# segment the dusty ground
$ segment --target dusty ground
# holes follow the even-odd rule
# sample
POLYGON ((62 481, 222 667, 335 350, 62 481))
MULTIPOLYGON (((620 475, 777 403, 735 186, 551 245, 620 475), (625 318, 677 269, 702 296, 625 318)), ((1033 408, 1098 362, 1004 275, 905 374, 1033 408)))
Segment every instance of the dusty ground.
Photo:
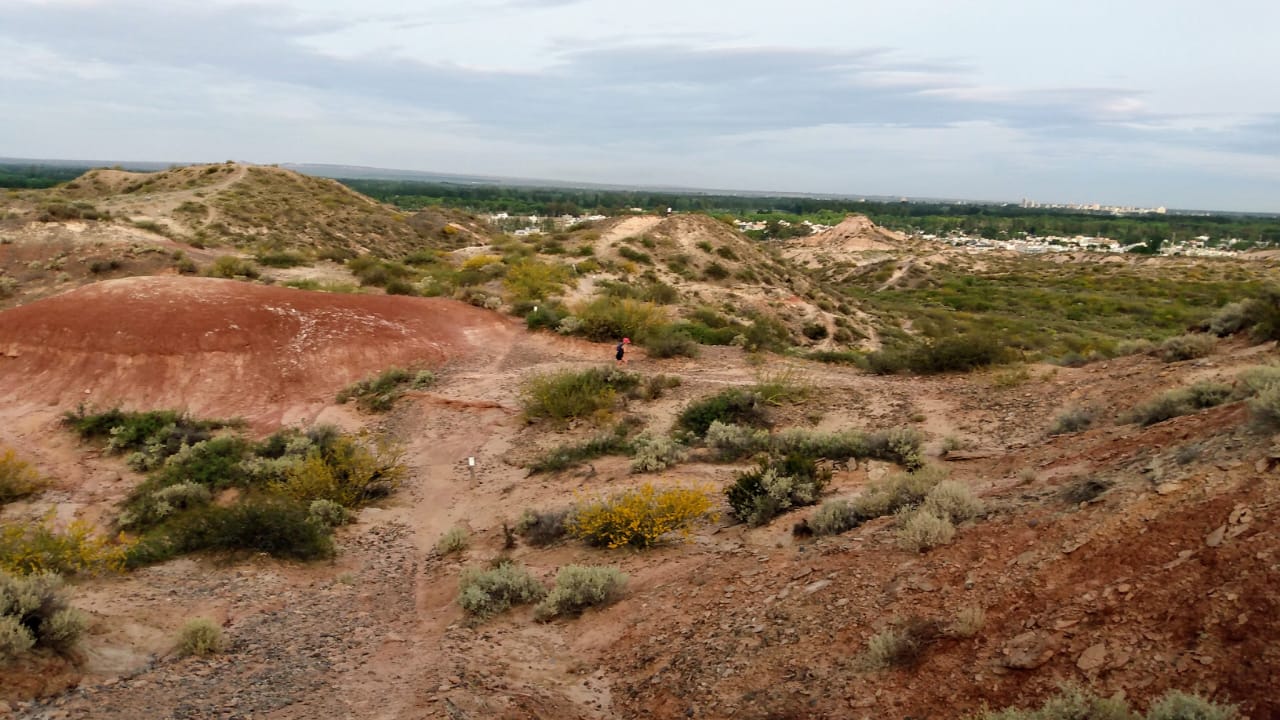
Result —
MULTIPOLYGON (((609 362, 612 347, 524 331, 495 314, 455 303, 395 297, 324 295, 213 280, 139 279, 106 283, 0 314, 0 444, 15 447, 57 482, 49 494, 5 509, 6 517, 56 512, 105 522, 137 477, 118 460, 76 443, 56 421, 80 400, 250 417, 260 433, 282 424, 328 421, 381 428, 404 443, 411 481, 385 506, 367 509, 342 535, 334 562, 308 565, 253 559, 187 558, 122 576, 76 582, 73 599, 94 618, 82 652, 74 661, 6 670, 2 695, 12 715, 25 718, 738 718, 957 717, 980 706, 1036 702, 1066 680, 1144 703, 1172 686, 1239 703, 1253 719, 1280 717, 1272 682, 1280 667, 1278 505, 1271 436, 1254 428, 1240 403, 1146 427, 1114 424, 1116 415, 1157 391, 1272 359, 1275 349, 1225 342, 1211 359, 1166 365, 1148 357, 1125 358, 1075 369, 1033 366, 1012 382, 995 373, 933 378, 882 377, 770 356, 761 364, 734 348, 708 348, 698 360, 653 361, 636 352, 632 370, 681 376, 683 384, 661 399, 629 406, 659 433, 688 400, 786 366, 798 368, 818 391, 806 406, 779 410, 779 422, 833 429, 913 425, 927 431, 933 452, 949 437, 968 446, 936 461, 984 495, 992 511, 945 547, 917 556, 896 548, 888 518, 835 538, 797 540, 789 532, 804 510, 755 530, 723 521, 700 528, 690 540, 643 553, 589 549, 576 543, 512 553, 545 580, 566 563, 612 564, 632 576, 623 601, 575 620, 538 624, 522 609, 473 628, 454 602, 458 572, 502 553, 502 526, 526 508, 547 508, 649 479, 662 484, 729 483, 736 467, 691 462, 654 477, 631 476, 621 458, 555 476, 529 476, 520 465, 537 450, 594 432, 585 425, 559 431, 523 423, 517 392, 530 373, 609 362), (859 664, 866 640, 896 619, 916 616, 946 624, 971 605, 985 609, 987 623, 972 639, 940 639, 914 668, 869 672, 859 664), (412 395, 387 417, 362 416, 330 402, 338 387, 385 366, 416 360, 445 368, 440 385, 412 395), (177 628, 194 615, 217 618, 233 642, 228 653, 209 659, 180 659, 171 654, 177 628), (1102 422, 1084 433, 1047 439, 1045 429, 1062 407, 1084 403, 1101 408, 1102 422), (471 529, 474 545, 460 558, 440 559, 431 550, 441 533, 458 524, 471 529), (1084 478, 1110 479, 1114 487, 1086 504, 1066 502, 1059 492, 1084 478)), ((837 473, 830 495, 849 495, 890 467, 872 461, 837 473)))

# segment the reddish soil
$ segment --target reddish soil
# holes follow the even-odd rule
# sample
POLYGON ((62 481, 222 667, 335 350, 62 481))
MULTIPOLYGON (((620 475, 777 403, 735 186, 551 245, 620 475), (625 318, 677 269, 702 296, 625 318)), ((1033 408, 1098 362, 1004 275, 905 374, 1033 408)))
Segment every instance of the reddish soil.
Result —
POLYGON ((389 296, 327 294, 214 279, 169 277, 135 277, 104 282, 0 313, 0 399, 8 404, 147 408, 179 408, 203 417, 241 417, 262 428, 312 420, 344 386, 392 366, 440 367, 450 361, 465 362, 507 346, 516 329, 502 316, 451 300, 389 296))

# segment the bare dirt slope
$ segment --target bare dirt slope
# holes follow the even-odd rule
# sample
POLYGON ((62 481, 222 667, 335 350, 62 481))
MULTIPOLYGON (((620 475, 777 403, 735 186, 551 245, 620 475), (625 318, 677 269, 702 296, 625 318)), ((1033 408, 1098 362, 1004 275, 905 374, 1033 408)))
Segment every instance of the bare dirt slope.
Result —
POLYGON ((513 325, 500 317, 452 300, 315 293, 225 280, 170 277, 125 278, 101 283, 0 313, 0 398, 13 405, 72 407, 79 403, 104 408, 120 405, 137 409, 176 407, 200 416, 243 417, 262 427, 312 421, 342 387, 391 366, 441 367, 448 361, 467 362, 511 341, 513 325))
MULTIPOLYGON (((126 400, 220 415, 243 412, 267 427, 345 412, 324 405, 344 379, 410 359, 450 363, 440 385, 411 395, 388 417, 341 416, 347 424, 380 427, 403 442, 411 479, 397 495, 340 532, 340 553, 331 565, 189 557, 115 578, 80 580, 72 596, 94 618, 79 664, 6 670, 3 700, 22 718, 688 718, 952 718, 988 706, 1037 703, 1064 681, 1127 697, 1140 707, 1170 687, 1236 703, 1254 720, 1280 717, 1273 680, 1280 670, 1280 611, 1273 592, 1280 578, 1279 491, 1274 440, 1238 402, 1145 427, 1119 422, 1124 412, 1156 393, 1203 379, 1231 381, 1237 369, 1273 359, 1275 348, 1223 341, 1210 358, 1170 364, 1139 355, 1071 369, 1034 365, 1012 380, 997 373, 929 377, 882 377, 775 356, 755 360, 736 348, 706 348, 701 358, 654 361, 636 353, 631 370, 679 376, 683 384, 655 401, 633 401, 627 409, 660 434, 689 400, 791 366, 816 389, 805 405, 774 409, 777 425, 872 429, 910 425, 928 433, 930 458, 985 498, 989 513, 960 529, 953 543, 919 555, 899 549, 890 517, 829 539, 794 538, 791 526, 813 510, 799 510, 753 530, 723 517, 690 537, 644 553, 593 549, 577 543, 504 549, 503 527, 527 508, 551 508, 640 483, 727 486, 740 466, 692 461, 651 477, 630 474, 625 458, 606 458, 560 475, 528 475, 522 464, 543 449, 597 433, 587 423, 563 429, 525 423, 519 412, 519 389, 531 374, 608 362, 609 346, 523 331, 492 313, 441 301, 324 295, 213 281, 186 284, 138 279, 98 286, 0 314, 1 363, 0 443, 19 448, 57 482, 53 491, 4 513, 109 519, 113 501, 141 479, 117 460, 70 440, 56 419, 91 381, 93 398, 113 388, 126 400), (568 563, 616 565, 632 578, 621 602, 577 619, 538 624, 524 608, 473 627, 455 603, 458 573, 506 554, 548 581, 568 563), (987 620, 972 638, 937 635, 912 666, 872 671, 861 660, 870 636, 908 617, 940 630, 976 606, 987 620), (232 642, 229 652, 209 659, 179 659, 171 653, 177 627, 194 615, 219 620, 232 642), (1058 412, 1077 404, 1097 408, 1098 423, 1082 433, 1050 437, 1045 432, 1058 412), (441 533, 457 524, 471 529, 472 547, 443 559, 431 550, 441 533), (204 391, 200 378, 218 380, 219 392, 204 391), (964 450, 937 456, 946 439, 964 450)), ((827 496, 849 496, 894 468, 866 461, 837 472, 827 496)))

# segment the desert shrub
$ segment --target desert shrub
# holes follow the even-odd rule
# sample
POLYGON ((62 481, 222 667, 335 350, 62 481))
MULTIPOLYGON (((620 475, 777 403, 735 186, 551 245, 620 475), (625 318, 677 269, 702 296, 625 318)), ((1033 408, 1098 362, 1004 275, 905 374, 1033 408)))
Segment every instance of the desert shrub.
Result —
POLYGON ((607 341, 627 337, 640 338, 668 321, 666 313, 661 307, 652 303, 625 298, 606 297, 597 298, 578 307, 574 314, 578 322, 574 332, 594 341, 607 341))
POLYGON ((1102 495, 1114 485, 1112 481, 1091 476, 1086 476, 1073 479, 1061 488, 1058 495, 1063 501, 1073 505, 1091 501, 1102 495))
POLYGON ((434 384, 436 377, 431 371, 394 367, 383 371, 377 375, 360 381, 345 388, 337 395, 336 401, 343 404, 355 398, 358 407, 363 411, 372 413, 387 412, 407 389, 424 389, 434 384))
POLYGON ((771 458, 764 461, 755 469, 739 474, 725 492, 729 504, 735 517, 753 526, 760 526, 791 508, 815 503, 831 476, 830 470, 819 467, 813 458, 794 454, 778 460, 771 458))
POLYGON ((621 593, 627 581, 627 576, 615 568, 569 565, 560 569, 553 587, 547 595, 534 609, 535 619, 547 621, 557 616, 577 616, 590 607, 605 605, 614 601, 621 593))
POLYGON ((1137 422, 1145 427, 1171 418, 1189 414, 1227 402, 1232 397, 1233 389, 1229 384, 1207 381, 1201 381, 1187 387, 1168 391, 1132 409, 1121 418, 1126 422, 1137 422))
POLYGON ((1203 357, 1212 353, 1216 343, 1212 336, 1205 334, 1187 334, 1166 339, 1159 345, 1156 351, 1157 356, 1165 362, 1181 361, 1203 357))
POLYGON ((862 522, 854 506, 848 500, 832 500, 824 503, 811 515, 807 522, 809 529, 816 535, 830 535, 839 534, 855 528, 862 522))
POLYGON ((1117 343, 1112 354, 1116 356, 1125 356, 1143 354, 1151 354, 1155 352, 1156 346, 1152 341, 1144 338, 1132 340, 1123 340, 1117 343))
POLYGON ((971 638, 977 635, 985 625, 986 618, 984 609, 979 606, 968 606, 961 609, 957 614, 951 624, 947 627, 946 634, 952 637, 965 638, 971 638))
POLYGON ((640 342, 645 348, 650 357, 657 358, 688 357, 696 358, 699 353, 698 345, 687 331, 675 325, 664 324, 658 326, 647 332, 639 338, 640 342))
POLYGON ((870 433, 864 436, 865 448, 864 453, 856 456, 883 460, 900 464, 911 472, 924 466, 920 451, 922 437, 919 431, 909 427, 900 427, 870 433))
POLYGON ((151 482, 163 485, 192 482, 217 490, 247 484, 248 476, 240 463, 250 451, 250 444, 242 438, 234 436, 219 436, 180 448, 176 453, 167 457, 152 476, 151 482))
POLYGON ((308 264, 308 259, 299 253, 288 251, 267 251, 258 253, 255 257, 256 262, 260 265, 276 268, 290 268, 308 264))
POLYGON ((558 293, 572 277, 572 271, 564 265, 540 262, 536 260, 527 259, 512 264, 505 275, 503 282, 512 302, 545 300, 548 296, 558 293))
POLYGON ((210 276, 219 278, 232 279, 239 277, 253 279, 259 277, 259 272, 251 262, 235 256, 225 255, 217 258, 209 271, 210 276))
POLYGON ((534 376, 527 380, 521 390, 521 400, 526 420, 546 419, 562 422, 570 419, 589 417, 598 412, 612 410, 616 404, 618 394, 629 390, 640 384, 640 376, 610 367, 604 367, 578 371, 567 370, 534 376))
POLYGON ((686 457, 687 452, 684 446, 668 437, 643 434, 636 439, 634 446, 634 455, 630 470, 635 473, 658 472, 678 464, 686 457))
POLYGON ((771 448, 770 434, 765 430, 724 423, 715 419, 706 430, 705 441, 708 447, 716 451, 718 459, 725 461, 731 461, 756 454, 771 448))
POLYGON ((119 523, 123 527, 147 527, 158 523, 175 513, 206 505, 212 500, 212 493, 208 486, 193 482, 188 481, 162 487, 150 492, 147 497, 137 499, 129 505, 129 510, 119 523))
POLYGON ((1224 305, 1201 325, 1201 329, 1219 337, 1223 337, 1243 331, 1250 325, 1251 315, 1251 301, 1238 301, 1224 305))
POLYGON ((0 570, 20 574, 54 572, 66 575, 82 572, 120 571, 124 566, 130 543, 118 538, 108 538, 94 533, 92 525, 85 521, 74 521, 61 530, 53 526, 51 514, 38 521, 17 521, 0 525, 0 570))
POLYGON ((1137 720, 1125 701, 1112 698, 1100 698, 1082 691, 1077 688, 1066 688, 1044 702, 1038 710, 1007 709, 1000 711, 987 711, 975 716, 976 720, 1137 720))
POLYGON ((1264 342, 1272 340, 1280 340, 1280 288, 1273 287, 1265 290, 1257 297, 1250 301, 1248 309, 1250 334, 1255 342, 1264 342))
POLYGON ((927 493, 921 506, 922 510, 929 512, 940 518, 945 518, 954 523, 959 523, 976 518, 984 512, 984 504, 967 485, 951 480, 942 480, 927 493))
POLYGON ((934 466, 924 466, 912 472, 891 474, 882 479, 869 484, 865 490, 851 502, 857 517, 866 520, 892 514, 904 508, 916 505, 923 501, 930 491, 946 477, 946 471, 934 466))
POLYGON ((828 336, 829 332, 826 325, 820 322, 814 322, 803 325, 802 334, 808 339, 816 341, 824 339, 828 336))
POLYGON ((470 544, 470 535, 464 527, 456 526, 447 531, 440 537, 435 546, 436 552, 442 556, 460 552, 468 548, 470 544))
POLYGON ((578 503, 567 523, 568 533, 591 544, 612 549, 625 546, 645 548, 655 545, 671 533, 689 534, 694 523, 710 514, 711 501, 706 490, 701 488, 670 488, 659 490, 649 483, 607 498, 578 503))
POLYGON ((525 315, 526 328, 530 330, 542 329, 555 330, 566 315, 566 310, 561 306, 554 304, 539 304, 525 315))
POLYGON ((289 465, 285 472, 285 480, 270 484, 274 491, 305 503, 321 499, 332 501, 349 508, 359 507, 373 500, 389 495, 402 481, 406 471, 397 449, 385 444, 365 444, 348 435, 340 435, 324 446, 312 448, 301 461, 289 465))
POLYGON ((750 425, 756 427, 767 426, 768 419, 763 400, 756 392, 742 388, 728 388, 708 397, 692 402, 681 412, 676 421, 676 426, 699 438, 704 437, 712 422, 719 421, 726 424, 750 425))
POLYGON ((1235 706, 1218 704, 1197 696, 1172 689, 1151 705, 1144 720, 1234 720, 1240 716, 1235 706))
POLYGON ((325 527, 334 528, 344 525, 351 520, 351 513, 342 505, 331 500, 323 499, 317 499, 312 501, 308 507, 308 515, 311 520, 325 527))
POLYGON ((1247 403, 1254 418, 1264 425, 1275 426, 1280 424, 1280 385, 1272 384, 1264 387, 1247 403))
POLYGON ((43 572, 22 576, 0 571, 0 664, 12 660, 35 647, 46 648, 59 652, 70 650, 76 644, 86 628, 86 620, 83 614, 69 607, 68 599, 63 591, 63 579, 55 573, 43 572))
POLYGON ((633 442, 628 438, 629 426, 620 422, 612 431, 595 436, 581 443, 561 446, 551 449, 527 466, 530 472, 536 473, 561 471, 599 457, 610 455, 630 455, 633 450, 633 442))
POLYGON ((804 356, 810 360, 829 364, 846 365, 861 367, 867 367, 866 354, 854 351, 835 351, 825 350, 823 351, 813 351, 804 356))
POLYGON ((1066 409, 1057 415, 1049 430, 1049 435, 1058 435, 1078 432, 1086 429, 1091 426, 1096 417, 1096 411, 1090 408, 1074 406, 1066 409))
POLYGON ((527 508, 516 523, 514 531, 525 539, 530 545, 539 546, 550 545, 564 537, 568 531, 566 524, 571 513, 571 509, 564 508, 545 511, 537 511, 527 508))
POLYGON ((912 357, 910 366, 913 371, 921 373, 963 372, 982 367, 1003 363, 1009 361, 1009 350, 994 336, 985 334, 975 333, 949 336, 923 345, 912 357))
POLYGON ((865 666, 872 670, 880 670, 895 667, 911 667, 918 663, 928 649, 941 635, 938 623, 917 617, 912 617, 880 632, 870 638, 862 659, 865 666))
POLYGON ((471 567, 463 570, 459 586, 458 602, 465 612, 480 620, 501 613, 515 605, 537 602, 545 596, 546 590, 526 569, 510 562, 503 562, 490 569, 471 567))
POLYGON ((723 280, 727 278, 731 275, 731 271, 721 263, 713 261, 703 268, 704 277, 711 280, 723 280))
POLYGON ((13 501, 36 493, 45 485, 40 476, 30 464, 20 459, 13 449, 6 449, 0 456, 0 506, 13 501))
POLYGON ((630 247, 624 246, 618 247, 618 254, 622 257, 633 262, 644 264, 652 264, 652 258, 648 254, 630 247))
POLYGON ((212 505, 186 512, 176 516, 159 528, 158 547, 151 545, 143 549, 149 554, 143 559, 151 560, 179 554, 209 550, 218 551, 258 551, 280 558, 307 560, 329 557, 334 553, 329 528, 311 519, 308 506, 280 498, 258 497, 247 499, 229 507, 212 505))
POLYGON ((414 277, 415 273, 404 265, 380 259, 369 255, 365 255, 347 260, 347 267, 357 279, 360 285, 384 287, 393 281, 407 281, 414 277))
POLYGON ((660 398, 667 389, 678 387, 682 384, 681 377, 662 374, 646 376, 642 383, 629 393, 629 397, 636 399, 653 400, 660 398))
POLYGON ((811 396, 814 389, 812 383, 802 373, 790 368, 785 368, 780 370, 771 372, 767 371, 760 374, 751 389, 766 403, 773 405, 801 402, 811 396))
POLYGON ((932 512, 922 508, 905 513, 897 529, 898 544, 901 548, 910 552, 922 552, 932 548, 950 543, 955 533, 955 526, 949 518, 936 515, 932 512))
POLYGON ((1232 396, 1235 400, 1251 397, 1258 394, 1267 387, 1280 384, 1280 366, 1274 365, 1260 365, 1246 368, 1237 373, 1235 383, 1235 390, 1232 396))
POLYGON ((220 627, 209 618, 194 618, 185 622, 180 631, 178 646, 179 653, 183 656, 206 656, 222 652, 225 648, 226 644, 220 627))

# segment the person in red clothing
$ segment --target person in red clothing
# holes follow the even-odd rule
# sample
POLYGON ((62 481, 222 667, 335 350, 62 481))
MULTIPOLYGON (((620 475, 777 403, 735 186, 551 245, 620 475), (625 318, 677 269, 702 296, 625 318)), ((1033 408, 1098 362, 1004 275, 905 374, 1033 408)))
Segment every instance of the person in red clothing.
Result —
POLYGON ((625 352, 625 347, 631 343, 630 339, 625 337, 617 344, 616 349, 615 358, 618 365, 622 365, 626 363, 624 356, 625 352))

